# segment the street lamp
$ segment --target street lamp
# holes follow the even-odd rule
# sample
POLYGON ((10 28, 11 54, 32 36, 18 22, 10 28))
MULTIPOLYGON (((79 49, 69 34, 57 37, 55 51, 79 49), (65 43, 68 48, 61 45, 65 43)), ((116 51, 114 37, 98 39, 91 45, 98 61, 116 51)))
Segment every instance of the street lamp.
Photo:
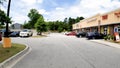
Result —
MULTIPOLYGON (((6 25, 6 30, 5 35, 3 41, 3 47, 6 48, 10 48, 11 46, 11 40, 8 35, 9 35, 9 22, 7 20, 6 25)), ((9 18, 10 8, 11 0, 8 0, 8 6, 7 11, 7 15, 9 18)))

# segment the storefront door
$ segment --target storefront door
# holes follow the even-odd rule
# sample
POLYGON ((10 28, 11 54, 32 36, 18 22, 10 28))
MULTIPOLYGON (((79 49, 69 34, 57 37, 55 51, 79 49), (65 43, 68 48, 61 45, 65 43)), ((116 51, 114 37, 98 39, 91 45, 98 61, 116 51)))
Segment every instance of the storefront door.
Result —
POLYGON ((104 25, 104 35, 107 35, 107 30, 108 30, 106 25, 105 27, 104 25))

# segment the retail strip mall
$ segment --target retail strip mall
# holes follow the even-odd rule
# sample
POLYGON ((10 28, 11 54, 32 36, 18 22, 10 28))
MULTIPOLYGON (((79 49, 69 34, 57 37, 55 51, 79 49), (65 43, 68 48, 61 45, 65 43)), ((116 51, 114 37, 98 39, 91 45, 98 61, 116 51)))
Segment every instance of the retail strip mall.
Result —
POLYGON ((100 33, 104 33, 102 34, 108 35, 108 34, 112 35, 115 33, 113 32, 118 32, 120 35, 120 7, 119 9, 103 14, 98 14, 86 19, 82 20, 79 22, 75 24, 73 24, 73 30, 78 31, 76 32, 81 31, 88 31, 86 32, 90 31, 88 32, 97 31, 100 33))

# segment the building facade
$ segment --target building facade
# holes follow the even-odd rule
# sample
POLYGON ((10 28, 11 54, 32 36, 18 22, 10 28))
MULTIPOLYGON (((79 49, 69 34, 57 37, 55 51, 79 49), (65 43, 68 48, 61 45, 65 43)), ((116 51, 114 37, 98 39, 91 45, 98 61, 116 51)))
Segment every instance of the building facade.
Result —
POLYGON ((22 24, 16 23, 14 24, 12 24, 11 27, 13 29, 22 29, 22 24))
POLYGON ((118 9, 104 14, 97 14, 89 18, 83 20, 75 24, 73 24, 73 30, 78 31, 76 32, 80 31, 84 31, 89 32, 94 31, 98 31, 100 33, 104 33, 102 34, 108 35, 108 34, 112 35, 115 33, 113 32, 118 32, 120 35, 120 9, 118 9))

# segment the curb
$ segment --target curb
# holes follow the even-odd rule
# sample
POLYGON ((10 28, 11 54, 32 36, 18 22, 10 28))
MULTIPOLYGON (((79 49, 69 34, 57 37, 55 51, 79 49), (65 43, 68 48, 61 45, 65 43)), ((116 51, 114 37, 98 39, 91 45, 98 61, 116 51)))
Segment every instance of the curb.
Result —
POLYGON ((113 47, 111 46, 110 45, 99 42, 91 40, 89 40, 95 43, 98 43, 106 46, 113 47))
POLYGON ((120 45, 115 43, 109 42, 105 43, 103 43, 107 41, 101 41, 103 42, 99 41, 101 42, 97 41, 91 40, 93 42, 105 45, 106 46, 117 48, 120 48, 120 45), (107 43, 108 43, 108 44, 107 45, 107 43))
POLYGON ((0 68, 11 68, 13 66, 21 59, 30 52, 31 48, 26 45, 26 48, 22 51, 13 56, 1 63, 0 64, 0 68))

